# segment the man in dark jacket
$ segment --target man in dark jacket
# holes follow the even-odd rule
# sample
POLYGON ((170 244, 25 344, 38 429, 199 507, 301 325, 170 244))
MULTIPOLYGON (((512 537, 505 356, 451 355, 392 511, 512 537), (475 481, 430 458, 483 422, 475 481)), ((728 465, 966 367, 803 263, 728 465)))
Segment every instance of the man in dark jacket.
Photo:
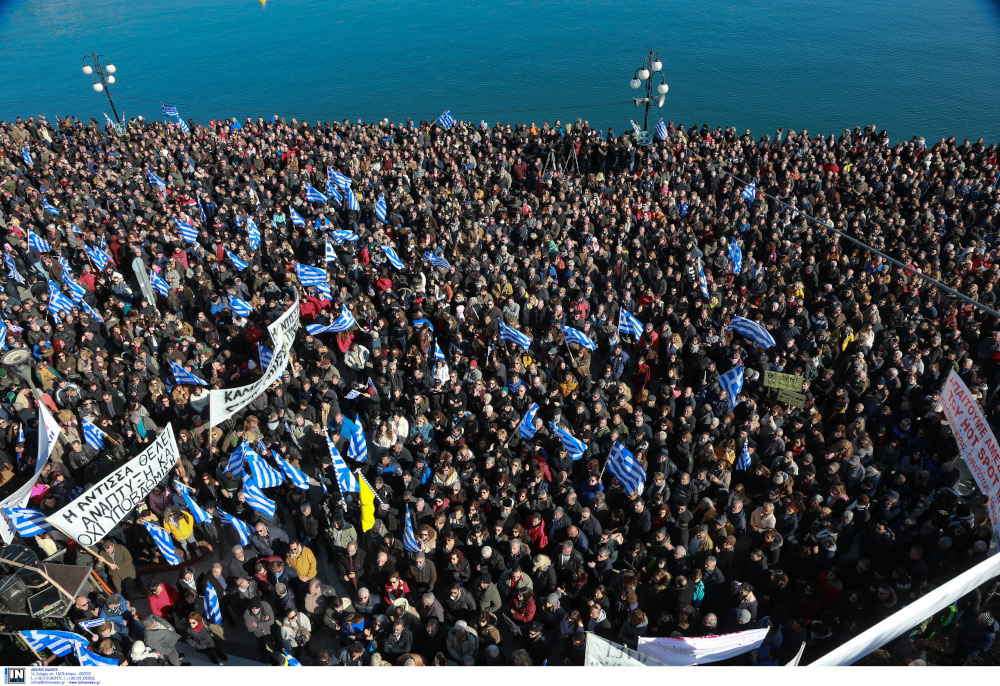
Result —
POLYGON ((484 573, 480 578, 475 591, 477 605, 480 612, 486 612, 493 615, 500 610, 502 604, 499 592, 489 573, 484 573))
POLYGON ((337 574, 348 589, 357 590, 363 582, 366 553, 358 547, 357 541, 351 541, 343 551, 338 554, 336 561, 337 574))
POLYGON ((442 605, 445 611, 445 620, 447 624, 453 624, 459 620, 471 621, 476 610, 476 602, 471 593, 456 582, 449 589, 443 600, 442 605))
POLYGON ((262 657, 269 651, 276 651, 275 632, 275 615, 271 604, 264 600, 254 599, 249 605, 243 614, 243 620, 246 630, 255 637, 259 653, 262 657))
POLYGON ((409 568, 409 582, 411 590, 414 596, 433 591, 437 581, 437 573, 434 563, 426 559, 423 552, 418 552, 409 568))
POLYGON ((163 618, 150 614, 141 620, 144 631, 143 640, 147 647, 163 655, 170 665, 177 666, 181 664, 179 655, 176 648, 176 644, 181 637, 170 623, 163 618))

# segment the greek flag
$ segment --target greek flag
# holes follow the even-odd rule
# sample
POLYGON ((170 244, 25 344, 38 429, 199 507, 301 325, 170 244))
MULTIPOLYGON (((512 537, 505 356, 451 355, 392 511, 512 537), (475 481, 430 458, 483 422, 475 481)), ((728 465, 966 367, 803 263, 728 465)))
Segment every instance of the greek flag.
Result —
POLYGON ((117 659, 99 655, 89 650, 85 644, 78 643, 73 645, 74 652, 81 667, 91 667, 118 666, 117 659))
POLYGON ((440 348, 436 339, 434 342, 434 361, 439 360, 446 361, 446 358, 443 352, 440 348))
POLYGON ((248 226, 247 230, 249 239, 249 245, 252 251, 258 249, 261 243, 261 234, 259 229, 253 220, 254 219, 248 217, 247 222, 248 226))
POLYGON ((306 200, 312 202, 318 202, 326 204, 328 201, 328 197, 320 192, 311 185, 307 184, 306 187, 306 200))
POLYGON ((91 307, 85 300, 81 302, 81 305, 85 313, 86 313, 93 319, 99 322, 104 322, 104 320, 100 313, 92 307, 91 307))
POLYGON ((697 259, 698 279, 700 290, 704 298, 708 299, 710 297, 707 282, 707 280, 700 255, 697 259))
POLYGON ((436 122, 445 128, 450 129, 455 124, 455 120, 449 109, 444 112, 437 118, 436 122))
POLYGON ((266 463, 262 457, 252 450, 247 450, 247 460, 255 482, 262 488, 269 488, 276 487, 282 484, 285 479, 283 474, 266 463))
POLYGON ((148 180, 149 180, 150 184, 156 186, 160 193, 165 193, 166 189, 166 182, 160 177, 151 170, 147 169, 146 171, 148 180))
POLYGON ((574 461, 582 457, 587 448, 586 444, 573 436, 566 430, 552 422, 549 427, 559 438, 569 454, 574 461))
POLYGON ((742 251, 739 243, 737 240, 733 240, 730 244, 729 253, 729 257, 731 261, 734 274, 739 274, 742 266, 742 251))
POLYGON ((656 127, 656 132, 659 139, 663 140, 667 139, 668 135, 668 129, 662 117, 656 127))
POLYGON ((190 128, 186 121, 185 121, 179 116, 177 116, 177 122, 180 129, 185 133, 190 133, 190 128))
POLYGON ((151 270, 150 273, 150 283, 154 291, 155 291, 165 298, 169 296, 169 286, 165 280, 156 272, 151 270))
POLYGON ((60 216, 60 211, 43 197, 42 205, 44 210, 50 213, 55 216, 60 216))
POLYGON ((289 214, 293 225, 298 226, 305 227, 305 220, 299 215, 293 207, 289 207, 289 214))
POLYGON ((730 325, 726 329, 726 331, 735 331, 750 339, 754 343, 763 348, 767 349, 776 345, 775 341, 762 325, 758 323, 740 316, 732 317, 730 325))
POLYGON ((303 287, 320 286, 328 287, 327 280, 328 279, 326 270, 296 262, 294 264, 297 278, 303 287))
POLYGON ((208 382, 198 377, 184 368, 173 360, 168 360, 171 370, 178 385, 210 386, 208 382))
POLYGON ((211 582, 206 584, 204 596, 206 615, 206 619, 213 624, 221 624, 222 620, 222 616, 219 598, 216 590, 211 582))
POLYGON ((391 247, 387 245, 382 245, 381 247, 391 265, 397 269, 401 270, 405 269, 405 265, 399 257, 395 250, 391 247))
POLYGON ((22 157, 26 165, 31 166, 33 162, 28 148, 25 145, 22 149, 22 157))
POLYGON ((513 343, 526 350, 530 348, 530 340, 528 336, 507 325, 507 324, 500 320, 499 325, 501 341, 513 343))
POLYGON ((272 456, 281 470, 291 483, 297 488, 304 491, 308 491, 310 486, 308 477, 300 470, 291 464, 281 456, 276 453, 272 456))
POLYGON ((421 551, 416 540, 411 519, 411 515, 408 506, 406 510, 404 526, 403 541, 404 548, 407 552, 416 553, 421 551))
POLYGON ((198 239, 198 230, 190 223, 185 222, 177 218, 173 218, 173 221, 178 232, 182 239, 188 242, 197 243, 198 239))
POLYGON ((275 512, 276 503, 265 496, 260 488, 249 474, 244 473, 243 478, 243 490, 248 504, 254 509, 268 517, 273 519, 275 512))
POLYGON ((334 230, 330 235, 339 245, 345 241, 358 241, 360 236, 348 230, 334 230))
POLYGON ((362 393, 356 390, 351 390, 346 394, 345 399, 350 400, 355 399, 362 396, 362 393))
POLYGON ((326 439, 329 452, 331 457, 331 461, 341 493, 358 493, 360 490, 360 485, 357 479, 347 466, 333 442, 327 434, 326 439))
POLYGON ((28 233, 28 244, 30 249, 33 249, 40 253, 48 252, 51 251, 51 245, 45 240, 29 230, 28 233))
POLYGON ((207 216, 203 208, 200 197, 199 196, 197 203, 199 208, 199 212, 200 218, 202 222, 207 224, 207 216))
POLYGON ((237 532, 240 540, 240 544, 246 546, 250 541, 252 536, 252 532, 249 526, 241 520, 217 508, 216 511, 218 513, 220 520, 232 526, 237 532))
POLYGON ((580 345, 585 348, 592 351, 596 351, 597 347, 590 337, 578 330, 568 326, 563 325, 561 328, 567 343, 574 343, 580 345))
POLYGON ((351 188, 351 179, 337 170, 329 166, 327 169, 328 174, 327 177, 329 183, 346 191, 351 188))
POLYGON ((143 524, 157 545, 164 557, 171 566, 179 566, 183 561, 176 551, 170 534, 165 530, 144 520, 143 524))
POLYGON ((0 317, 0 349, 8 349, 5 341, 7 333, 7 326, 5 321, 0 317))
POLYGON ((108 264, 111 260, 110 256, 102 250, 84 245, 84 250, 99 271, 103 272, 108 264))
POLYGON ((327 236, 325 242, 325 257, 324 259, 326 263, 338 261, 331 241, 329 236, 327 236))
POLYGON ((755 181, 752 181, 742 192, 742 196, 745 201, 750 205, 751 205, 755 202, 757 189, 755 181))
POLYGON ((84 287, 76 283, 67 277, 63 277, 63 283, 72 300, 76 303, 81 303, 87 291, 84 287))
POLYGON ((53 529, 47 522, 43 513, 33 509, 17 507, 4 507, 3 510, 12 525, 23 538, 32 537, 53 529))
POLYGON ((348 457, 357 462, 363 462, 367 459, 368 451, 362 424, 361 425, 360 417, 356 417, 353 430, 352 429, 348 450, 348 457))
POLYGON ((240 258, 235 254, 227 249, 226 251, 226 255, 233 265, 237 269, 241 271, 249 267, 249 264, 240 258))
POLYGON ((30 630, 19 632, 22 638, 36 651, 49 650, 53 655, 64 656, 73 651, 74 646, 78 645, 85 649, 89 643, 87 639, 73 632, 53 630, 30 630))
POLYGON ((19 283, 25 283, 24 276, 20 275, 16 268, 16 264, 13 257, 9 254, 4 253, 4 261, 8 269, 8 277, 13 279, 19 283))
POLYGON ((527 440, 532 440, 537 432, 537 430, 534 424, 534 420, 539 408, 538 404, 534 403, 528 410, 525 415, 521 420, 519 426, 519 432, 520 436, 527 440))
POLYGON ((382 222, 386 222, 387 207, 383 192, 379 198, 375 205, 375 214, 382 222))
POLYGON ((727 392, 727 399, 730 409, 734 409, 738 403, 738 395, 742 389, 744 379, 743 366, 739 365, 724 374, 720 375, 720 386, 727 392))
POLYGON ((90 446, 99 451, 104 449, 104 439, 107 434, 99 428, 91 421, 84 416, 82 423, 85 441, 90 446))
POLYGON ((163 113, 165 117, 179 117, 178 111, 175 106, 170 105, 166 105, 161 102, 161 106, 163 113))
POLYGON ((273 351, 266 347, 258 343, 258 351, 261 368, 266 369, 270 364, 273 357, 273 351))
POLYGON ((235 475, 241 472, 248 452, 252 451, 248 442, 244 439, 242 442, 231 454, 225 469, 226 474, 235 475))
POLYGON ((429 262, 432 266, 447 269, 445 270, 451 269, 451 266, 444 257, 431 252, 425 252, 424 261, 429 262))
POLYGON ((70 265, 64 256, 57 254, 56 258, 61 268, 63 278, 71 278, 74 276, 70 265))
POLYGON ((49 309, 57 313, 62 312, 71 312, 74 306, 73 302, 60 291, 54 282, 50 281, 48 289, 49 301, 49 309))
POLYGON ((643 332, 643 325, 636 317, 622 308, 619 311, 619 318, 618 329, 619 333, 631 335, 637 339, 640 338, 643 332))
POLYGON ((286 660, 286 666, 302 666, 300 661, 286 651, 283 650, 283 654, 286 660))
POLYGON ((747 470, 751 465, 751 458, 748 446, 745 442, 740 455, 736 462, 735 469, 741 471, 747 470))
POLYGON ((343 203, 343 196, 340 190, 332 183, 328 179, 326 186, 327 195, 335 200, 339 203, 343 203))
MULTIPOLYGON (((187 508, 197 523, 202 523, 211 520, 211 518, 192 497, 191 489, 185 488, 179 488, 178 490, 185 503, 187 508)), ((178 482, 175 482, 175 486, 184 486, 178 482)))
POLYGON ((629 494, 642 490, 646 480, 646 472, 642 465, 629 450, 616 441, 612 447, 606 465, 607 470, 614 476, 629 494))
POLYGON ((360 212, 360 204, 358 200, 356 195, 352 189, 348 188, 345 192, 347 197, 347 209, 351 211, 360 212))
POLYGON ((642 130, 637 124, 634 120, 630 120, 633 129, 636 134, 639 134, 642 130))
POLYGON ((231 294, 228 299, 230 309, 237 317, 248 317, 252 311, 252 306, 245 301, 231 294))

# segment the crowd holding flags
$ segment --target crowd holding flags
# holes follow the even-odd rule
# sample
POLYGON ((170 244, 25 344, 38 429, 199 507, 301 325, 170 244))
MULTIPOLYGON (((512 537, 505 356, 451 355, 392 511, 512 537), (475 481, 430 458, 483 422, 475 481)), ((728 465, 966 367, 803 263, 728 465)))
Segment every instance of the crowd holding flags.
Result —
POLYGON ((168 360, 172 372, 176 382, 179 385, 209 386, 208 382, 196 376, 192 373, 188 371, 178 363, 172 360, 168 360))
POLYGON ((424 261, 430 263, 432 266, 451 270, 451 266, 445 258, 432 252, 425 252, 424 261))
POLYGON ((391 265, 397 269, 404 270, 406 267, 394 249, 388 245, 380 245, 387 259, 391 265))
POLYGON ((587 450, 586 444, 582 442, 556 423, 552 422, 550 426, 551 431, 558 437, 569 454, 574 461, 580 459, 587 450))
POLYGON ((568 326, 562 325, 561 329, 567 343, 577 344, 591 351, 596 351, 597 347, 593 340, 589 338, 586 334, 578 330, 568 326))
POLYGON ((156 525, 149 522, 143 521, 143 524, 151 536, 164 557, 170 565, 175 566, 182 564, 183 561, 180 555, 178 555, 174 546, 172 537, 170 533, 156 525))
POLYGON ((501 320, 499 323, 499 332, 501 341, 512 343, 527 351, 530 347, 530 338, 525 334, 508 325, 501 320))
POLYGON ((243 490, 247 503, 250 507, 273 520, 276 508, 276 503, 265 495, 252 476, 244 472, 243 475, 243 490))
POLYGON ((319 202, 325 204, 328 202, 328 197, 320 192, 310 184, 306 184, 306 200, 313 202, 319 202))
POLYGON ((643 330, 643 325, 635 316, 628 312, 623 307, 619 311, 619 317, 618 330, 620 334, 627 335, 631 335, 637 340, 642 336, 643 330))
POLYGON ((197 230, 192 223, 186 222, 177 218, 173 218, 173 221, 179 235, 184 241, 192 243, 197 243, 199 234, 197 230))
POLYGON ((534 420, 539 408, 538 403, 533 403, 519 423, 519 432, 520 436, 527 440, 532 440, 537 432, 537 429, 534 424, 534 420))
POLYGON ((642 491, 646 480, 646 471, 642 465, 628 449, 616 441, 612 447, 606 465, 607 471, 616 478, 628 494, 642 491))
POLYGON ((748 338, 757 345, 765 349, 776 346, 776 342, 767 330, 760 324, 756 322, 740 316, 734 316, 725 331, 734 331, 748 338))
POLYGON ((344 461, 329 435, 327 434, 326 439, 331 459, 331 464, 333 468, 339 488, 342 494, 359 492, 360 488, 359 483, 357 479, 344 461))
POLYGON ((743 365, 738 365, 719 377, 720 386, 726 391, 730 409, 734 409, 738 403, 738 396, 742 389, 744 377, 743 369, 743 365))
POLYGON ((446 129, 449 129, 453 127, 455 123, 455 120, 450 110, 447 110, 439 116, 436 121, 440 125, 446 129))

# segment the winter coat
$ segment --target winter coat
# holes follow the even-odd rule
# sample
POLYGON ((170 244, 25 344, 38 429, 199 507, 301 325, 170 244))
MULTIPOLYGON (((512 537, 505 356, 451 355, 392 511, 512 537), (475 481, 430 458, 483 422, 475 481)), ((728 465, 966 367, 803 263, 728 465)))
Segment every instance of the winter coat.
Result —
POLYGON ((199 628, 197 629, 188 625, 185 632, 186 642, 197 650, 202 651, 213 649, 215 645, 214 639, 206 624, 203 621, 199 628))

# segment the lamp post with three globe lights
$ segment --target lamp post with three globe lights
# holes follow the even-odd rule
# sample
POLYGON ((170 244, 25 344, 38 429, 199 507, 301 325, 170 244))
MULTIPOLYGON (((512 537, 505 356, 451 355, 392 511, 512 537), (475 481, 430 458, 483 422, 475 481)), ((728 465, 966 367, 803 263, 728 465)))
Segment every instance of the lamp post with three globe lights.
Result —
POLYGON ((114 75, 116 71, 115 65, 111 64, 109 59, 102 54, 98 55, 91 53, 88 57, 86 54, 83 58, 84 65, 82 69, 83 73, 88 76, 93 76, 94 81, 93 86, 94 91, 99 93, 103 91, 107 96, 115 117, 116 122, 121 123, 118 113, 115 107, 110 94, 109 85, 114 84, 116 80, 114 75), (101 61, 103 58, 103 65, 101 61))

